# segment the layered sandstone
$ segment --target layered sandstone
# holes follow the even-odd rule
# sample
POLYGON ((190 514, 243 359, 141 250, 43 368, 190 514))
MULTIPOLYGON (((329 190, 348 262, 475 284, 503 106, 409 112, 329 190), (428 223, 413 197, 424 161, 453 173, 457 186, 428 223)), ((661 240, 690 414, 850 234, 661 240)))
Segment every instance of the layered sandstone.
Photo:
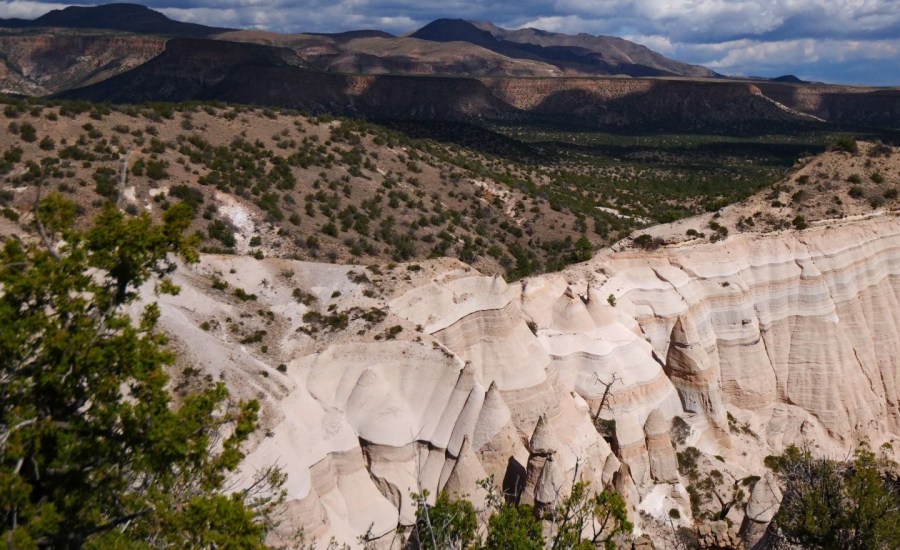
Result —
MULTIPOLYGON (((415 520, 413 493, 427 488, 432 498, 442 489, 485 502, 476 480, 489 477, 511 497, 549 507, 577 479, 621 491, 631 507, 664 517, 672 507, 689 514, 668 431, 672 417, 681 415, 690 427, 689 442, 736 476, 765 473, 761 458, 796 442, 836 456, 866 437, 875 444, 900 438, 900 220, 887 216, 823 225, 803 232, 761 236, 739 235, 714 244, 672 246, 654 252, 609 250, 567 271, 512 283, 482 275, 453 260, 435 260, 408 271, 403 265, 366 283, 349 274, 360 267, 211 256, 180 275, 181 296, 164 301, 163 324, 190 346, 184 353, 214 377, 224 379, 238 396, 261 399, 265 434, 253 443, 246 472, 275 463, 288 472, 288 526, 303 526, 310 536, 352 542, 370 526, 377 537, 415 520), (204 321, 242 318, 243 311, 271 311, 265 350, 241 343, 229 330, 197 328, 204 321), (352 314, 345 330, 312 329, 303 314, 315 308, 323 312, 381 309, 384 318, 372 324, 352 314), (212 273, 259 296, 249 307, 208 286, 212 273), (613 449, 596 431, 599 418, 616 422, 613 449), (319 302, 306 307, 291 297, 295 287, 317 296, 319 302), (748 427, 744 432, 733 429, 738 420, 748 427)), ((758 535, 768 516, 752 505, 748 541, 758 535)), ((757 484, 752 501, 768 509, 769 498, 757 484)))
POLYGON ((51 94, 69 89, 96 83, 139 66, 162 52, 165 46, 165 39, 160 37, 104 34, 81 34, 62 32, 47 32, 43 34, 24 32, 0 33, 0 92, 35 96, 51 94))

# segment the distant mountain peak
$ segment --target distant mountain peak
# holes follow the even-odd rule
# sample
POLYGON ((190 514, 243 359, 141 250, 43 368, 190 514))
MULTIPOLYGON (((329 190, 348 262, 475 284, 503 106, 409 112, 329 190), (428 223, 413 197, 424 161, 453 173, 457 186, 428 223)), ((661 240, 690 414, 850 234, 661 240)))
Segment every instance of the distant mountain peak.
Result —
POLYGON ((550 64, 563 71, 575 74, 602 75, 625 75, 637 77, 660 76, 714 77, 718 75, 709 69, 672 60, 644 46, 621 38, 606 36, 598 36, 582 33, 576 35, 552 32, 536 28, 506 29, 489 22, 454 19, 437 19, 409 35, 414 38, 436 42, 468 42, 508 57, 550 64))
POLYGON ((489 47, 496 44, 497 38, 489 31, 481 28, 473 22, 462 19, 453 19, 446 18, 433 21, 413 33, 409 37, 436 42, 445 42, 460 41, 472 43, 484 47, 489 47))
POLYGON ((789 83, 793 83, 798 84, 806 82, 801 79, 793 74, 790 74, 768 79, 774 82, 789 83))
POLYGON ((113 30, 139 33, 199 37, 211 36, 231 29, 210 27, 197 24, 174 21, 163 14, 141 4, 125 3, 114 3, 95 6, 71 6, 51 11, 33 20, 0 20, 0 26, 23 27, 52 27, 113 30))

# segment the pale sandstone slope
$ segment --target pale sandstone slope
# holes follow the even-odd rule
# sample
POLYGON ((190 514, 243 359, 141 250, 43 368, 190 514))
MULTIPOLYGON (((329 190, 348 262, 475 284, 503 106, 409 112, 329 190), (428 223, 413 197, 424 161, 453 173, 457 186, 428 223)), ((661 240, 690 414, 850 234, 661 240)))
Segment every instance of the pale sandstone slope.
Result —
POLYGON ((436 260, 383 272, 358 267, 211 255, 180 273, 181 295, 163 300, 163 323, 185 346, 186 360, 226 382, 237 396, 261 399, 264 430, 253 444, 245 474, 274 463, 289 473, 286 529, 302 526, 311 537, 351 542, 368 529, 377 537, 415 519, 410 492, 427 488, 432 496, 443 488, 484 501, 473 481, 491 474, 496 482, 541 506, 576 474, 598 487, 612 485, 627 497, 631 506, 662 518, 673 506, 690 515, 667 430, 673 416, 683 416, 692 428, 688 442, 725 461, 721 467, 734 476, 765 473, 761 458, 791 443, 808 444, 827 454, 843 453, 864 437, 878 443, 900 439, 900 219, 888 216, 819 226, 802 232, 773 235, 738 235, 717 243, 673 246, 652 252, 604 251, 592 260, 562 272, 508 284, 498 277, 486 277, 454 260, 436 260), (611 382, 609 405, 599 416, 616 420, 616 455, 593 426, 605 385, 611 382), (322 326, 310 336, 312 322, 302 317, 308 311, 350 312, 346 329, 332 332, 322 326), (266 326, 265 346, 240 343, 241 334, 255 325, 266 326), (228 294, 234 286, 253 290, 258 299, 244 303, 228 294), (729 415, 752 428, 752 437, 729 430, 729 415), (384 316, 371 323, 352 312, 380 308, 384 316), (293 298, 295 287, 318 297, 309 307, 293 298), (214 274, 231 284, 227 293, 209 286, 214 274))

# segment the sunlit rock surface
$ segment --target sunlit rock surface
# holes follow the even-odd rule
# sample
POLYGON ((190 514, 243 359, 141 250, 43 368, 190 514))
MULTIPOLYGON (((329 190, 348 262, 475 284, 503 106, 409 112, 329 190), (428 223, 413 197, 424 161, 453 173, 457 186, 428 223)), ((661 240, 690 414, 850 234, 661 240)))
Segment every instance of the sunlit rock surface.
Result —
POLYGON ((764 474, 762 458, 795 442, 837 456, 865 437, 876 444, 900 438, 900 223, 892 215, 764 236, 738 235, 714 244, 672 246, 652 252, 603 250, 592 260, 561 272, 510 283, 480 274, 455 260, 443 259, 377 273, 366 268, 212 255, 177 275, 181 295, 163 299, 163 324, 175 336, 186 360, 214 379, 223 379, 236 397, 261 400, 263 429, 252 443, 242 478, 247 483, 255 471, 275 463, 288 474, 285 531, 302 526, 309 537, 352 543, 369 528, 376 537, 415 520, 412 493, 427 489, 431 500, 442 488, 482 504, 485 495, 474 482, 488 476, 511 496, 544 506, 577 478, 621 491, 631 507, 666 514, 669 503, 685 502, 668 430, 673 416, 682 416, 691 428, 688 442, 740 472, 764 474), (303 315, 313 308, 324 314, 349 312, 346 328, 312 330, 303 315), (240 331, 263 318, 266 347, 241 343, 240 331), (612 449, 595 427, 595 421, 615 421, 612 449), (229 293, 236 286, 255 293, 257 300, 243 303, 229 293), (753 429, 753 440, 729 428, 735 417, 753 429), (318 298, 308 307, 294 298, 297 287, 318 298), (214 275, 230 283, 229 291, 215 291, 209 284, 214 275), (384 318, 368 323, 358 312, 380 309, 384 318))

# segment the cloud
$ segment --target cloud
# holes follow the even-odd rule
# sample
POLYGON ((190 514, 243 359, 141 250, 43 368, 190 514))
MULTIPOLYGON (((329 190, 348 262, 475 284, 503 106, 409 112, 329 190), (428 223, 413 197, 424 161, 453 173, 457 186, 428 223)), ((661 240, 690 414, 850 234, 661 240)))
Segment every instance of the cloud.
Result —
POLYGON ((42 15, 51 10, 63 8, 73 4, 53 3, 24 0, 0 1, 0 18, 10 18, 33 19, 42 15))
MULTIPOLYGON (((559 32, 624 36, 681 61, 706 65, 723 73, 773 76, 797 71, 825 81, 900 84, 897 43, 900 38, 900 0, 497 0, 492 3, 464 0, 144 0, 147 5, 175 19, 217 26, 266 29, 278 32, 328 32, 364 28, 377 28, 398 34, 408 32, 442 16, 489 21, 508 28, 532 27, 559 32)), ((0 17, 34 17, 65 4, 27 0, 0 0, 0 17)))

